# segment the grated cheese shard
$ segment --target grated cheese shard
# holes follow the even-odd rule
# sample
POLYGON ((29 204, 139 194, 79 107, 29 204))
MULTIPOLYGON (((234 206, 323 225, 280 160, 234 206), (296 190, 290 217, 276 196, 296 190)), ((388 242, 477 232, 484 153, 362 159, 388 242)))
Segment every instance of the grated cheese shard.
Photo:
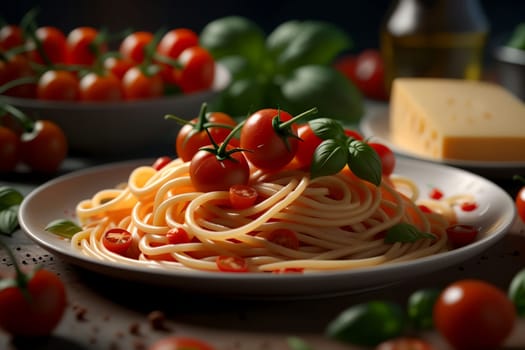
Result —
POLYGON ((521 100, 499 85, 487 82, 451 79, 429 78, 397 78, 393 83, 389 117, 391 140, 397 145, 421 156, 440 159, 446 159, 480 161, 525 161, 525 105, 521 100))

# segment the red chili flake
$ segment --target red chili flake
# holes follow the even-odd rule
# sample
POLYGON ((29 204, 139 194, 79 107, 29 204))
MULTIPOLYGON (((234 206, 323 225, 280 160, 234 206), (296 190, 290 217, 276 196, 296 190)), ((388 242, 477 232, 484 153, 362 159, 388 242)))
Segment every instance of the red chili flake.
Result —
POLYGON ((463 202, 460 206, 461 210, 468 212, 470 211, 474 211, 478 207, 476 203, 474 202, 463 202))
POLYGON ((422 205, 418 205, 419 208, 422 212, 430 214, 431 212, 432 214, 432 210, 426 206, 421 204, 422 205))
POLYGON ((429 194, 429 197, 433 199, 438 200, 442 198, 444 194, 437 188, 432 188, 429 194))

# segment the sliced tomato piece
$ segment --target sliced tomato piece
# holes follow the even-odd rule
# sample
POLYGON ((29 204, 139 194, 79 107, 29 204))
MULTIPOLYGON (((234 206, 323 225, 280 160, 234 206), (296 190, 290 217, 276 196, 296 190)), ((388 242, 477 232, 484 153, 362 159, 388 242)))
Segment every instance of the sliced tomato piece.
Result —
POLYGON ((190 240, 188 233, 183 228, 179 227, 174 227, 169 230, 166 234, 166 238, 167 238, 169 243, 172 244, 188 243, 190 240))
POLYGON ((475 227, 471 225, 463 224, 458 224, 450 226, 446 229, 448 240, 456 247, 464 246, 469 244, 473 242, 478 234, 479 230, 475 227))
POLYGON ((157 158, 153 164, 152 166, 155 170, 159 171, 172 161, 172 159, 168 156, 162 156, 158 158, 157 158))
POLYGON ((236 209, 245 209, 249 207, 253 206, 257 199, 258 195, 257 190, 253 187, 248 185, 240 184, 236 184, 231 186, 229 190, 229 195, 231 206, 236 209))
POLYGON ((132 242, 132 236, 130 232, 122 228, 112 228, 105 232, 103 239, 103 244, 105 248, 117 254, 123 255, 126 253, 132 242))
POLYGON ((248 272, 248 266, 246 261, 244 258, 236 256, 224 256, 222 255, 217 257, 216 262, 217 266, 221 272, 248 272))
POLYGON ((299 240, 296 233, 292 230, 288 229, 278 229, 270 232, 267 237, 267 240, 271 242, 282 246, 291 249, 298 249, 300 244, 299 240))

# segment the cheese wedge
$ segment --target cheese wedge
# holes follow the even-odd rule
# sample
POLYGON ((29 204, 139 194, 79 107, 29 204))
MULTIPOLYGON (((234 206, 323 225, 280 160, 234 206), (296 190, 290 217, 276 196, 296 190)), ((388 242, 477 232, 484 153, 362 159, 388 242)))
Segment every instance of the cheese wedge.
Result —
POLYGON ((499 85, 486 82, 450 79, 428 78, 397 78, 393 83, 390 105, 389 123, 391 140, 399 146, 421 156, 440 159, 447 159, 481 161, 525 161, 525 104, 516 97, 499 85))

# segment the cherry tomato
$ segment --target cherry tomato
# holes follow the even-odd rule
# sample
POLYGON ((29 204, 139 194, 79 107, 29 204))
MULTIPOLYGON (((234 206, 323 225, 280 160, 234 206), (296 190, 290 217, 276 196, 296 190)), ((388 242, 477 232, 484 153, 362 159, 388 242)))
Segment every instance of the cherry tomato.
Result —
POLYGON ((259 110, 247 118, 241 131, 240 142, 240 147, 251 152, 246 152, 246 158, 255 166, 264 170, 277 170, 288 164, 295 156, 297 152, 299 141, 297 137, 297 124, 292 124, 283 129, 279 127, 284 122, 288 121, 293 118, 289 113, 282 110, 268 108, 259 110), (279 122, 275 124, 274 119, 279 122))
POLYGON ((515 198, 515 203, 518 215, 523 222, 525 222, 525 186, 518 191, 518 192, 515 198))
POLYGON ((85 27, 78 27, 72 30, 68 35, 66 39, 66 63, 70 64, 91 66, 95 63, 97 56, 107 51, 107 44, 103 42, 99 44, 95 42, 95 40, 99 34, 98 30, 92 27, 83 26, 85 27))
POLYGON ((244 258, 235 256, 221 256, 223 255, 217 257, 216 262, 217 266, 221 272, 248 272, 248 266, 246 261, 244 258))
POLYGON ((35 32, 36 39, 40 41, 43 50, 45 54, 45 58, 41 56, 39 52, 36 48, 36 44, 32 38, 28 40, 31 49, 30 54, 31 59, 36 62, 42 64, 52 64, 65 63, 66 59, 66 35, 59 29, 52 26, 45 26, 43 27, 39 27, 35 32))
POLYGON ((213 57, 205 48, 198 46, 194 46, 186 49, 179 56, 178 61, 182 68, 175 71, 176 75, 176 81, 178 85, 184 93, 191 93, 210 89, 213 83, 215 75, 215 62, 213 57))
POLYGON ((421 339, 409 337, 400 337, 398 338, 390 339, 378 345, 374 350, 434 350, 435 348, 429 343, 421 339))
POLYGON ((121 81, 111 73, 99 74, 95 72, 90 72, 82 77, 79 84, 80 94, 80 99, 83 101, 118 101, 123 99, 123 91, 121 81))
POLYGON ((448 240, 455 247, 459 247, 467 245, 474 242, 479 232, 477 228, 471 225, 463 224, 458 224, 450 226, 446 229, 448 240))
POLYGON ((302 141, 298 143, 297 151, 295 155, 295 159, 297 163, 300 168, 309 168, 312 162, 313 156, 315 151, 317 147, 323 140, 316 135, 311 128, 309 124, 303 124, 298 127, 297 133, 299 137, 302 141))
POLYGON ((253 187, 248 185, 240 184, 236 184, 231 186, 229 190, 229 197, 231 205, 234 209, 245 209, 254 205, 258 197, 257 190, 253 187))
POLYGON ((379 100, 385 100, 388 98, 385 84, 384 71, 384 64, 380 52, 374 49, 367 49, 356 55, 358 56, 351 55, 343 57, 335 63, 335 67, 351 80, 366 97, 379 100))
POLYGON ((102 242, 105 248, 117 254, 124 255, 127 251, 131 245, 132 241, 132 236, 130 232, 124 229, 115 227, 117 228, 112 228, 105 232, 103 238, 102 242))
POLYGON ((277 244, 290 249, 298 249, 300 244, 299 240, 296 233, 292 230, 288 229, 277 229, 270 232, 266 238, 270 242, 277 244))
POLYGON ((105 58, 103 62, 104 69, 109 72, 110 72, 119 79, 122 80, 126 72, 136 64, 131 60, 126 58, 122 58, 113 56, 108 56, 110 57, 105 58))
MULTIPOLYGON (((0 86, 8 82, 16 79, 34 77, 35 73, 27 56, 19 54, 21 55, 11 55, 7 57, 7 60, 0 60, 0 86)), ((36 98, 36 83, 29 82, 23 84, 17 85, 5 91, 4 94, 12 97, 29 98, 36 98)))
POLYGON ((169 157, 167 156, 163 156, 158 158, 157 158, 153 164, 152 165, 153 168, 158 171, 165 167, 168 164, 173 160, 169 157))
POLYGON ((174 227, 169 230, 166 234, 166 238, 167 238, 169 243, 171 244, 175 244, 186 243, 190 242, 190 239, 188 234, 183 228, 179 227, 174 227))
POLYGON ((22 160, 34 171, 51 173, 57 171, 59 167, 67 155, 68 149, 68 144, 65 134, 59 126, 53 122, 48 120, 37 120, 34 124, 32 130, 25 132, 21 135, 21 144, 22 160))
POLYGON ((161 55, 174 59, 178 58, 181 53, 187 48, 199 45, 199 38, 197 33, 190 29, 184 28, 177 28, 169 31, 165 33, 157 45, 156 52, 161 55))
POLYGON ((362 141, 364 140, 364 137, 357 131, 353 129, 344 129, 345 135, 354 139, 362 141))
POLYGON ((194 338, 175 336, 169 336, 158 340, 148 347, 148 350, 215 350, 212 346, 205 342, 194 338))
POLYGON ((63 70, 47 70, 39 79, 37 87, 37 97, 40 99, 50 100, 73 101, 79 99, 80 93, 79 80, 72 72, 63 70))
POLYGON ((379 157, 381 161, 382 167, 382 174, 387 177, 391 175, 395 168, 396 160, 394 152, 387 146, 381 143, 370 142, 369 145, 375 150, 379 157))
POLYGON ((205 150, 199 150, 191 160, 189 171, 192 183, 196 190, 201 192, 222 191, 228 191, 231 186, 239 184, 247 184, 249 180, 250 172, 249 166, 242 152, 238 151, 225 156, 218 156, 212 152, 205 150))
POLYGON ((14 131, 6 127, 0 125, 0 173, 13 171, 18 163, 21 157, 21 149, 19 137, 14 131))
POLYGON ((120 44, 119 51, 123 57, 131 60, 137 64, 143 63, 145 56, 145 47, 154 39, 154 35, 150 32, 144 31, 138 31, 130 34, 125 37, 120 44))
POLYGON ((124 75, 122 81, 123 90, 125 99, 130 100, 145 99, 163 96, 164 92, 164 84, 161 76, 157 73, 153 73, 151 74, 145 71, 144 67, 134 66, 128 70, 124 75))
POLYGON ((66 291, 63 283, 57 275, 45 269, 38 269, 31 275, 26 275, 27 285, 23 287, 18 285, 15 280, 11 286, 0 289, 0 327, 15 336, 43 336, 48 335, 54 330, 61 320, 66 307, 66 291), (22 292, 23 289, 27 291, 28 295, 22 292))
POLYGON ((11 25, 7 24, 0 28, 0 50, 7 51, 13 48, 23 45, 25 41, 23 32, 19 25, 11 25))
POLYGON ((457 281, 447 286, 439 296, 434 307, 434 323, 436 328, 440 333, 456 350, 481 350, 498 349, 513 329, 516 318, 516 311, 512 303, 505 293, 495 286, 485 281, 472 279, 466 279, 457 281))
POLYGON ((177 135, 175 149, 178 156, 185 161, 190 161, 200 148, 209 145, 211 142, 208 134, 205 129, 206 127, 214 141, 218 144, 225 140, 230 133, 232 129, 221 126, 212 126, 215 124, 228 125, 233 128, 237 123, 232 117, 227 114, 220 112, 216 112, 206 113, 205 110, 201 110, 199 117, 195 118, 189 123, 182 126, 177 135))

